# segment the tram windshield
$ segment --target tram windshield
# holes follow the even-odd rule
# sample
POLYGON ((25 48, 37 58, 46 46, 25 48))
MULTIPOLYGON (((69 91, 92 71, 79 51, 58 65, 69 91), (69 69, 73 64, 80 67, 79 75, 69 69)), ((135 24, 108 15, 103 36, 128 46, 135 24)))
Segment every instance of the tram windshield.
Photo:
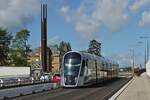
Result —
POLYGON ((65 76, 69 75, 78 76, 81 64, 81 55, 77 53, 73 52, 71 53, 69 53, 65 55, 64 60, 64 74, 65 76))

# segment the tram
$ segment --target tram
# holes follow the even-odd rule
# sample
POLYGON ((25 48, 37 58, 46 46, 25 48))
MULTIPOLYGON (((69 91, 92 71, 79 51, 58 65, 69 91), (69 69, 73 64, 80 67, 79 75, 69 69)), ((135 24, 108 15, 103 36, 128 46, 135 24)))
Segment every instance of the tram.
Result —
POLYGON ((97 56, 87 53, 82 52, 70 51, 65 54, 63 58, 61 72, 61 86, 64 87, 70 87, 87 86, 93 84, 98 83, 116 78, 118 77, 118 74, 119 64, 109 59, 102 56, 102 57, 97 56))

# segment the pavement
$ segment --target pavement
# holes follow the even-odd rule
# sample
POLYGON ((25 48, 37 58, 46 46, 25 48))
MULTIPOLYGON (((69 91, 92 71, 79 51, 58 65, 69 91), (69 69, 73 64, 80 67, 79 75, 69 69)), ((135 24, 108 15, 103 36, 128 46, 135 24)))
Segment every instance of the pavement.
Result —
POLYGON ((132 81, 116 99, 117 100, 150 100, 150 77, 147 76, 146 73, 143 73, 141 76, 137 77, 138 76, 133 77, 133 80, 132 81))

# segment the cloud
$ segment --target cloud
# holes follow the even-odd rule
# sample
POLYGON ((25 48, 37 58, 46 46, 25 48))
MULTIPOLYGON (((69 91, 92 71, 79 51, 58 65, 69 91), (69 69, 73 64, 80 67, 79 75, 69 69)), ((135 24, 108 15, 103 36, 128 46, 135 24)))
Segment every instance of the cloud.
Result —
POLYGON ((128 1, 126 0, 121 1, 123 0, 97 0, 96 7, 95 11, 93 13, 92 17, 93 17, 101 22, 106 26, 112 31, 116 31, 120 30, 121 27, 127 22, 128 18, 128 14, 126 12, 125 14, 128 5, 128 1))
POLYGON ((71 11, 70 10, 69 6, 62 6, 60 10, 62 16, 64 16, 65 20, 68 22, 72 21, 71 20, 70 16, 67 14, 71 11))
POLYGON ((123 54, 112 54, 108 57, 111 58, 119 63, 120 67, 127 66, 131 66, 132 62, 132 58, 130 54, 128 53, 123 53, 125 54, 121 53, 123 54))
POLYGON ((78 18, 75 24, 75 30, 78 32, 83 33, 82 36, 86 38, 86 37, 90 37, 91 39, 92 33, 95 33, 97 31, 100 24, 101 23, 99 23, 94 19, 90 18, 87 16, 80 16, 80 18, 78 18))
POLYGON ((145 11, 142 13, 142 17, 140 21, 139 20, 139 25, 142 26, 150 26, 150 11, 148 12, 149 11, 145 11))
MULTIPOLYGON (((133 4, 129 7, 132 12, 137 12, 143 8, 150 5, 150 0, 135 0, 137 1, 133 2, 133 4)), ((150 11, 146 11, 144 8, 143 11, 140 12, 141 19, 139 21, 139 25, 143 27, 144 26, 150 26, 150 11)))
POLYGON ((109 30, 114 32, 119 30, 127 23, 128 19, 128 15, 126 12, 126 11, 128 4, 128 0, 92 0, 83 0, 77 9, 71 9, 71 7, 67 6, 62 6, 62 8, 60 10, 64 17, 67 22, 71 22, 74 26, 75 31, 76 31, 82 34, 82 36, 86 37, 90 37, 90 39, 92 35, 93 37, 93 33, 96 33, 101 27, 103 25, 109 29, 109 30))
POLYGON ((40 0, 0 0, 0 27, 6 28, 10 31, 13 31, 19 28, 22 28, 23 27, 32 21, 35 16, 39 13, 40 9, 40 0))
MULTIPOLYGON (((123 52, 119 54, 109 54, 109 57, 107 54, 108 57, 113 59, 113 60, 118 62, 121 68, 122 67, 133 66, 133 55, 131 51, 129 52, 123 52)), ((134 57, 134 61, 135 67, 139 67, 139 65, 143 65, 144 67, 144 62, 143 64, 144 60, 142 57, 145 55, 141 54, 143 53, 135 52, 134 57)))
POLYGON ((64 6, 60 9, 62 13, 63 14, 64 14, 68 13, 69 9, 69 7, 68 6, 64 6))
POLYGON ((144 6, 145 6, 150 4, 150 0, 137 0, 129 7, 131 11, 136 12, 141 8, 144 6))

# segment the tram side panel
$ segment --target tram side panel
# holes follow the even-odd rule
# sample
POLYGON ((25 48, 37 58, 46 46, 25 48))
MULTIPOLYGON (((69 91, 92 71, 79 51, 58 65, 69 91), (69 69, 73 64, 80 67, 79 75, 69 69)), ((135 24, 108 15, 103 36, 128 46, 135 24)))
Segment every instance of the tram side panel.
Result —
POLYGON ((96 78, 96 74, 95 70, 96 70, 95 66, 95 62, 93 60, 89 60, 89 58, 86 66, 87 66, 87 71, 85 75, 85 79, 84 83, 87 84, 91 84, 89 83, 93 84, 91 83, 95 82, 96 78))
POLYGON ((99 61, 98 63, 97 61, 97 70, 98 82, 103 82, 104 81, 104 77, 106 77, 106 74, 105 76, 106 73, 105 74, 103 63, 99 61))

